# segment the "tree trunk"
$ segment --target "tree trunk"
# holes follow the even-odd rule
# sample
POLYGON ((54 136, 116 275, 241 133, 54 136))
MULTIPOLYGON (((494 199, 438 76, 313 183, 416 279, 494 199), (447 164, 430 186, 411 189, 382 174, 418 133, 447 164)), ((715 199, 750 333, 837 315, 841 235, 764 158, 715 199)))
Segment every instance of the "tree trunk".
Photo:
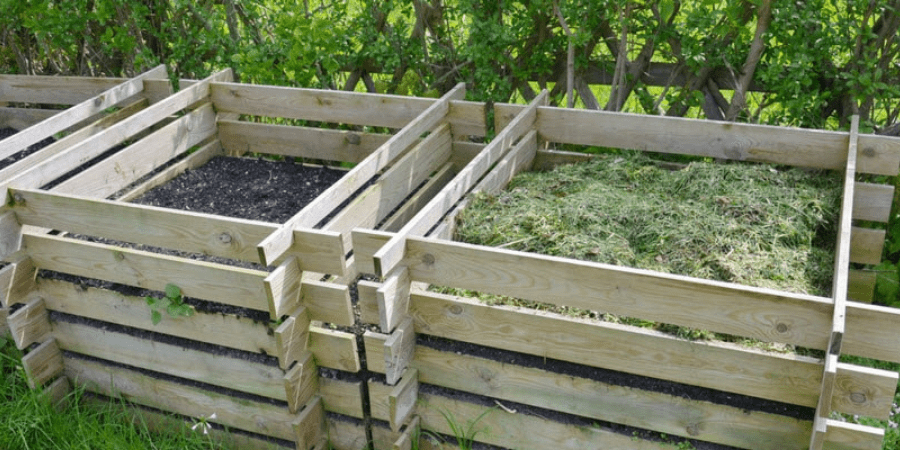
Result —
POLYGON ((725 115, 725 119, 729 121, 734 121, 740 112, 747 108, 746 93, 753 79, 757 65, 765 49, 765 43, 764 36, 771 21, 772 16, 771 12, 772 0, 763 0, 759 10, 755 34, 749 50, 748 55, 742 68, 741 74, 737 81, 731 103, 725 115))

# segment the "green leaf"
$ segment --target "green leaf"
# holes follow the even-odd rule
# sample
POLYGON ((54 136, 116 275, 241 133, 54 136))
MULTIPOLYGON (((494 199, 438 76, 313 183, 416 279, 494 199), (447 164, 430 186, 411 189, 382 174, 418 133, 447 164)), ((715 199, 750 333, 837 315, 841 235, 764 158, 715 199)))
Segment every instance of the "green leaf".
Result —
POLYGON ((156 299, 152 297, 147 296, 146 298, 145 296, 145 300, 148 305, 152 307, 156 302, 156 299))
POLYGON ((151 320, 153 324, 153 325, 157 325, 161 320, 162 316, 160 312, 156 310, 152 310, 151 313, 151 320))
POLYGON ((173 299, 180 298, 182 294, 180 289, 176 284, 168 283, 165 288, 166 297, 173 299))
POLYGON ((659 3, 659 8, 660 16, 663 21, 667 21, 672 14, 674 10, 674 0, 661 0, 659 3))

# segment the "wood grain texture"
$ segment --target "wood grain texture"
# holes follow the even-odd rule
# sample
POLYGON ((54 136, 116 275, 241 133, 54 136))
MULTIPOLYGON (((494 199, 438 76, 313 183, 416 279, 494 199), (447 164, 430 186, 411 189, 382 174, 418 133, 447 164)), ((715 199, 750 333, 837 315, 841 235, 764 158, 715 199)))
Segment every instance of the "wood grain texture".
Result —
POLYGON ((0 268, 0 306, 8 308, 12 305, 27 302, 29 296, 33 291, 35 287, 35 281, 37 270, 32 259, 26 255, 19 255, 3 268, 0 268))
POLYGON ((282 381, 283 371, 279 368, 230 356, 215 354, 93 327, 86 325, 57 321, 51 321, 56 339, 61 349, 143 369, 155 371, 178 377, 280 400, 287 400, 282 381))
POLYGON ((883 429, 833 420, 827 420, 827 431, 823 448, 826 450, 881 450, 883 446, 884 435, 885 433, 883 429))
MULTIPOLYGON (((856 302, 871 303, 874 299, 874 291, 877 279, 877 273, 870 270, 851 269, 848 274, 848 299, 856 302)), ((849 308, 853 308, 852 304, 849 308)))
MULTIPOLYGON (((74 105, 96 96, 123 83, 129 82, 129 78, 69 76, 27 75, 0 74, 0 102, 12 102, 74 105)), ((153 73, 158 74, 159 68, 155 68, 153 73)))
POLYGON ((30 301, 8 317, 8 325, 14 341, 17 348, 22 350, 35 343, 39 343, 43 342, 51 337, 51 330, 49 320, 49 315, 43 298, 37 298, 30 301))
POLYGON ((354 326, 353 309, 350 291, 347 285, 304 278, 301 287, 301 303, 308 308, 311 319, 340 326, 354 326))
POLYGON ((54 236, 25 233, 24 240, 26 250, 36 266, 45 269, 86 277, 99 279, 163 292, 167 284, 176 284, 181 290, 183 295, 256 310, 269 311, 263 286, 267 272, 241 268, 101 244, 54 236))
POLYGON ((301 306, 284 319, 284 321, 274 330, 274 337, 278 350, 276 354, 279 360, 279 366, 283 369, 288 369, 294 362, 303 358, 309 346, 309 332, 310 320, 308 312, 306 308, 301 306))
POLYGON ((63 373, 64 367, 63 359, 60 347, 55 339, 51 338, 28 352, 22 359, 22 366, 25 372, 28 385, 32 390, 43 386, 58 376, 63 373))
POLYGON ((854 190, 853 209, 853 219, 858 220, 874 221, 885 223, 889 222, 894 193, 894 187, 890 185, 857 182, 854 190))
POLYGON ((142 138, 122 150, 74 176, 55 187, 54 191, 65 193, 74 193, 99 198, 106 198, 127 187, 184 152, 214 136, 216 132, 215 118, 216 114, 210 103, 206 103, 196 109, 142 138))
POLYGON ((829 299, 666 274, 623 267, 431 239, 409 238, 407 242, 407 263, 412 280, 561 305, 754 338, 770 342, 784 342, 824 350, 828 337, 831 309, 829 299))
POLYGON ((132 370, 105 365, 101 363, 77 358, 69 358, 66 363, 66 374, 76 385, 83 386, 89 391, 112 397, 122 396, 131 402, 157 409, 199 419, 203 418, 212 422, 233 428, 287 440, 294 440, 294 435, 289 423, 295 418, 286 407, 252 400, 235 398, 208 390, 156 378, 132 370), (215 419, 208 419, 213 413, 217 414, 215 419))
POLYGON ((11 189, 12 195, 22 199, 14 203, 12 210, 22 223, 47 228, 141 244, 252 262, 257 262, 256 245, 278 226, 268 223, 172 209, 90 198, 85 196, 35 190, 25 190, 11 189))
POLYGON ((314 355, 319 366, 357 373, 361 368, 355 335, 348 333, 315 326, 310 326, 309 348, 314 355))
POLYGON ((854 263, 875 265, 880 263, 884 246, 886 231, 884 230, 857 227, 853 227, 851 234, 849 261, 854 263))
MULTIPOLYGON (((436 170, 434 174, 430 177, 424 185, 411 196, 395 211, 389 216, 379 228, 385 231, 398 231, 411 219, 452 179, 455 174, 452 163, 448 162, 436 170)), ((370 257, 365 267, 369 272, 365 273, 374 273, 374 263, 370 257)))
POLYGON ((364 418, 367 411, 364 414, 364 407, 362 385, 362 381, 349 381, 323 377, 319 379, 319 394, 322 398, 325 406, 326 411, 360 419, 364 418))
POLYGON ((0 260, 5 260, 21 248, 21 239, 22 227, 17 216, 11 211, 8 210, 0 214, 0 260))
POLYGON ((389 394, 389 423, 393 431, 400 431, 401 427, 407 423, 414 413, 417 400, 417 396, 419 387, 418 382, 418 373, 416 369, 408 369, 401 379, 389 394))
POLYGON ((296 412, 311 399, 318 389, 318 379, 319 381, 318 369, 316 365, 311 352, 306 351, 298 360, 296 364, 287 371, 284 377, 284 383, 289 409, 292 413, 296 412))
POLYGON ((281 125, 274 125, 232 120, 218 120, 218 136, 227 152, 236 156, 251 152, 283 156, 356 163, 361 161, 389 139, 390 135, 351 131, 281 125))
POLYGON ((297 449, 309 449, 318 450, 325 447, 319 444, 327 438, 325 435, 325 413, 321 397, 317 396, 308 402, 296 416, 291 425, 294 431, 294 437, 297 449))
POLYGON ((150 311, 144 298, 123 295, 113 291, 84 286, 80 286, 64 281, 40 278, 37 285, 37 294, 45 300, 48 309, 64 313, 125 326, 251 352, 258 352, 274 355, 278 354, 278 348, 275 337, 269 335, 269 328, 266 324, 258 323, 242 317, 217 313, 213 314, 198 312, 189 317, 172 318, 167 316, 155 326, 150 319, 150 311))

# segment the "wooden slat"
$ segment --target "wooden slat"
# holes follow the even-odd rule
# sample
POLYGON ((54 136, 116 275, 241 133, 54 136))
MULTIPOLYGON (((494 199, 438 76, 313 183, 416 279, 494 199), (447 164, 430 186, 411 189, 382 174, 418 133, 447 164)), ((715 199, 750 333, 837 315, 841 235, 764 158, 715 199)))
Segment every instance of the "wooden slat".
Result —
POLYGON ((0 213, 0 260, 5 260, 10 257, 13 253, 19 250, 21 246, 21 236, 22 228, 16 215, 10 211, 0 213))
POLYGON ((213 75, 201 82, 170 96, 154 105, 79 143, 56 155, 42 164, 20 174, 11 180, 0 180, 0 191, 5 193, 7 188, 12 185, 21 188, 32 188, 39 187, 101 154, 108 149, 143 131, 148 127, 176 112, 208 96, 209 82, 218 79, 231 77, 231 70, 226 70, 213 75))
POLYGON ((103 244, 93 243, 55 236, 26 233, 23 237, 26 250, 36 266, 45 269, 160 291, 164 290, 167 284, 175 284, 180 288, 184 296, 198 298, 251 309, 268 311, 263 282, 267 272, 170 256, 103 244))
POLYGON ((348 333, 311 325, 309 337, 309 348, 314 355, 319 366, 351 372, 358 372, 361 368, 355 335, 348 333))
POLYGON ((374 259, 374 254, 389 241, 394 235, 394 233, 374 230, 354 229, 351 234, 357 270, 361 273, 370 274, 375 274, 374 259))
POLYGON ((420 419, 418 416, 414 416, 406 426, 400 431, 401 435, 392 445, 392 450, 411 450, 420 448, 420 445, 418 441, 420 438, 420 419))
POLYGON ((824 450, 881 450, 883 447, 883 442, 885 433, 884 429, 838 421, 829 419, 827 422, 827 432, 824 445, 824 450))
POLYGON ((76 131, 46 146, 39 151, 9 165, 0 170, 0 179, 5 179, 13 176, 21 171, 48 159, 69 147, 91 137, 108 128, 123 119, 131 116, 147 107, 150 103, 145 99, 140 99, 111 114, 107 115, 92 123, 80 128, 76 131))
MULTIPOLYGON (((805 406, 815 406, 818 398, 823 366, 819 361, 794 355, 774 354, 740 346, 713 342, 691 342, 649 330, 604 322, 596 322, 547 314, 533 310, 484 305, 468 299, 418 291, 412 293, 411 311, 417 332, 487 346, 620 371, 805 406), (597 346, 596 342, 606 342, 610 345, 597 346), (664 364, 666 371, 659 371, 659 366, 664 364)), ((839 376, 853 376, 853 383, 839 384, 835 395, 843 399, 852 395, 842 387, 852 385, 857 389, 866 384, 866 378, 841 371, 839 376)), ((873 386, 870 392, 879 392, 873 386)))
POLYGON ((318 389, 318 369, 311 353, 307 351, 303 355, 292 368, 286 372, 284 379, 284 384, 290 412, 296 412, 311 399, 318 389))
POLYGON ((6 338, 9 334, 9 329, 7 321, 8 316, 9 312, 8 308, 0 306, 0 337, 6 338))
POLYGON ((302 273, 300 268, 298 259, 295 257, 291 257, 286 260, 268 275, 263 282, 268 302, 268 308, 271 320, 277 320, 295 309, 300 305, 300 285, 302 273))
POLYGON ((871 303, 874 299, 874 291, 877 279, 877 273, 873 271, 867 271, 863 270, 851 269, 848 275, 848 299, 858 302, 871 303))
POLYGON ((654 392, 607 384, 598 381, 558 374, 537 368, 531 368, 453 352, 443 351, 420 345, 416 349, 411 367, 418 370, 420 382, 490 397, 564 412, 601 421, 616 423, 694 439, 742 448, 778 450, 789 448, 800 448, 808 443, 810 422, 779 415, 745 410, 739 407, 722 405, 654 392))
POLYGON ((384 353, 385 347, 385 343, 390 337, 390 335, 367 330, 363 337, 364 347, 366 355, 371 355, 376 357, 367 358, 367 369, 373 372, 382 374, 386 374, 386 363, 385 358, 377 357, 384 353))
POLYGON ((215 354, 102 329, 80 324, 52 320, 54 335, 61 349, 143 369, 160 372, 178 377, 280 400, 287 400, 282 380, 283 372, 279 368, 229 356, 215 354))
POLYGON ((218 136, 227 152, 233 155, 239 155, 249 152, 253 152, 284 156, 356 163, 362 160, 389 139, 389 135, 371 133, 292 126, 262 124, 242 121, 218 120, 218 136))
POLYGON ((232 83, 214 83, 211 88, 211 97, 218 111, 253 115, 359 125, 380 126, 396 128, 402 127, 436 102, 432 99, 339 91, 252 85, 232 83))
POLYGON ((890 214, 893 201, 894 191, 894 187, 890 185, 877 184, 857 182, 854 190, 853 211, 853 219, 887 223, 890 218, 890 214))
MULTIPOLYGON (((444 187, 452 179, 455 174, 453 164, 448 162, 439 168, 419 190, 403 203, 403 205, 390 215, 379 228, 386 231, 397 231, 406 223, 444 187)), ((367 261, 360 261, 366 263, 367 273, 374 273, 374 266, 370 256, 367 261)))
POLYGON ((333 207, 341 203, 360 188, 378 172, 391 163, 404 152, 424 133, 432 130, 444 120, 449 109, 449 101, 464 96, 466 87, 461 83, 424 111, 375 151, 346 174, 339 183, 334 184, 286 222, 283 226, 259 245, 260 259, 266 264, 270 264, 281 256, 291 244, 290 232, 297 227, 310 228, 326 217, 333 207))
POLYGON ((451 149, 451 138, 449 125, 442 124, 397 161, 381 175, 377 181, 356 197, 332 219, 325 225, 324 229, 340 232, 345 235, 345 245, 350 245, 350 231, 355 227, 374 228, 414 190, 449 158, 451 149))
POLYGON ((857 227, 852 227, 850 249, 849 261, 855 263, 876 265, 880 263, 886 235, 885 230, 873 229, 857 227))
MULTIPOLYGON (((474 441, 510 448, 573 449, 581 450, 587 448, 619 448, 633 450, 659 450, 659 442, 646 441, 627 434, 620 434, 597 427, 588 427, 565 424, 530 415, 509 413, 499 408, 479 405, 432 394, 419 393, 420 400, 417 412, 421 419, 422 430, 437 432, 452 436, 454 432, 450 425, 466 427, 471 423, 472 431, 478 431, 474 441)), ((388 417, 387 399, 391 387, 370 380, 369 387, 373 417, 386 421, 388 417)))
POLYGON ((561 305, 760 339, 769 342, 784 342, 811 348, 824 349, 827 341, 831 310, 830 302, 823 298, 742 286, 603 264, 431 239, 408 238, 407 262, 412 280, 561 305))
POLYGON ((857 165, 859 116, 855 114, 852 119, 844 176, 841 208, 835 252, 832 296, 833 308, 829 339, 826 351, 824 371, 812 434, 810 440, 810 450, 822 450, 827 430, 827 419, 831 417, 835 379, 838 359, 841 354, 846 325, 847 303, 847 292, 849 284, 849 267, 852 260, 852 236, 853 232, 852 219, 855 182, 857 165))
POLYGON ((358 306, 360 310, 360 322, 370 324, 380 324, 380 317, 377 296, 377 291, 383 284, 379 282, 373 282, 365 280, 360 280, 357 286, 358 296, 358 306))
POLYGON ((308 308, 311 319, 341 326, 354 326, 353 309, 349 287, 345 285, 309 279, 304 279, 301 288, 301 303, 308 308))
POLYGON ((486 135, 486 129, 485 104, 481 102, 477 102, 460 100, 455 100, 450 102, 450 110, 448 116, 448 120, 451 126, 454 137, 466 138, 470 136, 476 136, 481 137, 486 135))
POLYGON ((27 148, 31 145, 62 131, 104 110, 140 93, 143 89, 143 80, 153 78, 166 79, 168 75, 165 65, 160 65, 140 75, 103 92, 63 111, 9 137, 0 141, 0 158, 5 158, 27 148))
MULTIPOLYGON (((848 132, 836 132, 656 116, 616 113, 589 110, 543 107, 538 112, 537 126, 542 138, 550 142, 609 147, 722 158, 828 169, 843 170, 845 166, 848 132)), ((859 172, 895 176, 900 165, 900 151, 895 138, 871 135, 859 136, 860 157, 857 168, 859 172)), ((520 110, 521 106, 494 105, 499 114, 520 110)))
POLYGON ((894 393, 897 387, 897 382, 900 375, 896 372, 842 363, 837 363, 835 371, 836 375, 834 392, 843 393, 832 398, 831 410, 851 415, 861 415, 887 421, 893 405, 894 393))
POLYGON ((328 429, 329 443, 335 450, 356 450, 368 448, 370 444, 367 438, 367 428, 364 424, 353 421, 342 420, 329 416, 325 418, 328 429))
POLYGON ((484 150, 464 167, 442 191, 438 194, 386 244, 374 256, 375 273, 380 277, 385 277, 396 268, 403 258, 405 250, 405 239, 409 236, 422 236, 460 199, 464 196, 491 167, 507 152, 514 142, 531 130, 535 120, 537 107, 547 103, 547 93, 541 92, 530 104, 511 124, 498 134, 484 150))
POLYGON ((51 332, 48 313, 43 298, 36 298, 28 303, 24 306, 8 317, 8 325, 17 348, 24 349, 35 343, 43 342, 51 337, 51 332))
POLYGON ((0 107, 0 125, 13 128, 18 130, 25 129, 51 117, 60 112, 58 109, 17 108, 5 107, 0 107))
MULTIPOLYGON (((77 104, 128 81, 128 78, 68 76, 14 75, 6 74, 0 74, 0 102, 15 102, 72 105, 77 104)), ((166 78, 164 74, 161 78, 166 78)))
POLYGON ((258 260, 256 245, 278 226, 268 223, 165 208, 96 199, 81 196, 36 190, 25 190, 11 189, 13 197, 22 199, 13 203, 13 210, 20 221, 24 224, 123 241, 253 262, 258 260))
POLYGON ((363 402, 362 381, 349 381, 325 377, 319 379, 319 394, 322 398, 325 405, 326 411, 356 418, 362 419, 369 413, 364 411, 363 402))
POLYGON ((150 310, 144 298, 127 296, 109 290, 78 286, 68 282, 41 278, 37 286, 37 293, 44 299, 49 310, 140 329, 250 352, 263 352, 270 355, 277 355, 279 348, 276 344, 275 337, 269 335, 269 327, 265 324, 255 322, 250 319, 232 315, 196 312, 192 316, 175 318, 166 316, 155 326, 150 319, 150 310))
POLYGON ((289 423, 295 418, 286 407, 245 399, 234 398, 203 389, 156 378, 128 369, 108 366, 98 362, 69 357, 66 363, 66 375, 78 385, 84 386, 87 390, 111 397, 121 396, 134 403, 169 412, 196 418, 207 418, 215 412, 216 418, 206 420, 233 428, 292 441, 295 437, 289 423))
POLYGON ((294 362, 303 358, 309 346, 309 331, 310 321, 307 309, 301 306, 287 317, 282 324, 278 326, 274 332, 274 336, 278 351, 275 353, 279 360, 279 364, 282 369, 288 369, 294 362))
POLYGON ((325 420, 323 403, 321 397, 317 396, 312 399, 304 406, 303 410, 298 413, 291 425, 293 429, 297 449, 311 449, 318 450, 323 447, 319 447, 320 441, 326 440, 325 431, 325 420))
POLYGON ((383 284, 376 290, 376 302, 378 309, 379 319, 378 323, 382 332, 387 333, 391 333, 408 314, 408 309, 410 289, 411 282, 408 270, 404 267, 400 267, 385 279, 383 284))
POLYGON ((37 270, 31 258, 26 255, 15 259, 0 270, 0 306, 7 307, 16 304, 26 302, 29 294, 34 290, 37 270))
MULTIPOLYGON (((405 320, 396 327, 396 328, 384 342, 383 351, 384 364, 386 380, 387 384, 393 385, 399 381, 406 370, 412 359, 415 346, 415 331, 412 318, 407 316, 405 320)), ((377 354, 374 354, 370 357, 375 358, 377 354)))
POLYGON ((141 139, 137 142, 76 175, 55 187, 54 191, 65 193, 73 193, 100 198, 105 198, 126 187, 183 152, 202 142, 215 134, 215 111, 208 103, 141 139))
POLYGON ((843 353, 858 356, 894 362, 900 362, 900 339, 897 339, 897 331, 900 326, 900 310, 889 307, 856 303, 850 302, 848 306, 846 325, 846 332, 843 342, 843 353))
POLYGON ((401 426, 407 423, 414 412, 417 399, 418 389, 418 373, 416 369, 409 369, 389 394, 389 423, 393 431, 400 431, 401 426))
POLYGON ((22 366, 26 374, 27 382, 30 388, 33 389, 43 386, 62 373, 64 369, 62 354, 59 345, 55 339, 49 339, 27 353, 22 359, 22 366))

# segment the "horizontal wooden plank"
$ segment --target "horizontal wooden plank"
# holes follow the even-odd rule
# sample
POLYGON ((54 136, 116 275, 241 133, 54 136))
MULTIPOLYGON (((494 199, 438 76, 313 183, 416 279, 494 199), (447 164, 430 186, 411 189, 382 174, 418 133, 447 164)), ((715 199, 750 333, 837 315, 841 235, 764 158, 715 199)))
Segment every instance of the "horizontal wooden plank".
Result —
POLYGON ((287 371, 284 378, 284 384, 287 395, 288 406, 291 412, 296 412, 306 404, 315 394, 318 389, 318 379, 319 381, 318 369, 310 352, 306 351, 298 360, 296 364, 287 371))
POLYGON ((850 269, 848 276, 848 299, 858 302, 871 303, 874 298, 874 293, 877 277, 876 271, 869 271, 850 269))
POLYGON ((166 284, 175 284, 180 288, 184 296, 198 298, 251 309, 268 311, 267 298, 263 288, 263 281, 268 274, 267 272, 200 261, 103 244, 94 243, 55 236, 26 233, 22 236, 26 250, 36 266, 45 269, 160 291, 164 291, 166 284))
POLYGON ((290 424, 294 417, 286 407, 242 398, 235 398, 208 390, 156 378, 131 370, 76 358, 69 358, 66 362, 66 375, 78 385, 90 391, 112 397, 123 397, 131 402, 168 412, 204 420, 229 427, 286 440, 294 440, 294 434, 290 424), (210 418, 214 412, 216 418, 210 418))
POLYGON ((407 242, 407 262, 413 280, 567 306, 759 339, 769 342, 783 342, 824 350, 828 337, 831 311, 829 299, 691 278, 629 268, 431 239, 411 238, 407 242))
POLYGON ((593 380, 554 373, 536 368, 530 368, 454 352, 443 351, 420 345, 416 349, 411 367, 418 369, 420 382, 504 400, 535 406, 599 420, 742 448, 781 450, 785 448, 802 448, 808 441, 811 423, 780 415, 759 412, 627 387, 612 385, 593 380))
MULTIPOLYGON (((439 168, 426 182, 422 187, 411 196, 395 211, 388 217, 384 221, 379 228, 386 231, 396 231, 400 229, 426 205, 446 184, 450 182, 455 174, 453 163, 448 162, 439 168)), ((373 267, 369 273, 374 273, 374 263, 370 261, 367 263, 373 267)))
POLYGON ((67 129, 78 123, 91 117, 140 93, 143 89, 143 80, 153 78, 163 79, 167 78, 167 71, 165 65, 160 65, 150 70, 102 92, 23 130, 7 138, 0 141, 0 158, 4 158, 27 148, 32 145, 67 129))
POLYGON ((259 262, 255 246, 278 226, 268 223, 172 209, 96 199, 81 196, 36 190, 24 190, 12 189, 13 197, 22 199, 14 203, 12 208, 21 223, 35 226, 110 239, 252 262, 259 262))
MULTIPOLYGON (((762 351, 724 343, 687 341, 646 329, 560 316, 533 310, 484 305, 472 300, 419 291, 412 293, 411 314, 414 318, 417 332, 482 345, 615 370, 805 406, 816 406, 822 374, 822 362, 810 358, 762 351), (596 342, 607 342, 612 344, 598 347, 596 342), (667 369, 660 372, 659 365, 664 365, 667 369)), ((842 371, 840 376, 854 376, 853 381, 837 385, 834 396, 841 402, 852 395, 843 387, 866 385, 870 392, 880 392, 878 388, 869 386, 866 378, 842 371)))
POLYGON ((861 415, 887 421, 893 405, 894 393, 897 387, 897 382, 900 377, 897 372, 877 369, 849 364, 837 363, 834 394, 830 410, 852 415, 861 415))
POLYGON ((878 428, 833 420, 828 420, 827 425, 826 440, 823 448, 826 450, 881 450, 883 445, 885 430, 878 428))
POLYGON ((25 129, 37 123, 47 119, 60 112, 60 110, 56 109, 20 108, 6 107, 4 106, 0 108, 0 126, 6 127, 10 127, 17 130, 25 129))
POLYGON ((889 222, 894 193, 894 187, 890 185, 857 182, 854 192, 853 211, 853 219, 858 220, 874 221, 885 223, 889 222))
POLYGON ((55 378, 63 373, 64 368, 62 354, 58 342, 54 339, 49 339, 28 352, 22 359, 22 366, 25 372, 28 385, 32 390, 43 386, 55 378))
POLYGON ((348 285, 339 284, 310 279, 304 279, 301 285, 301 303, 308 308, 311 319, 341 326, 354 326, 353 309, 348 285))
POLYGON ((883 230, 858 227, 853 227, 851 232, 850 253, 850 261, 854 263, 867 264, 875 265, 880 263, 884 245, 886 232, 883 230))
POLYGON ((21 256, 11 261, 9 264, 0 269, 0 306, 9 307, 12 305, 28 301, 29 295, 34 289, 37 270, 31 258, 27 256, 21 256))
POLYGON ((356 450, 368 448, 370 444, 367 435, 367 427, 362 423, 338 419, 339 418, 326 417, 327 432, 329 437, 329 445, 335 450, 356 450))
POLYGON ((207 103, 144 137, 126 148, 76 175, 55 187, 54 191, 65 193, 73 193, 100 198, 105 198, 123 189, 177 156, 214 135, 216 130, 215 118, 216 114, 211 105, 207 103))
POLYGON ((309 348, 313 353, 319 366, 351 372, 358 372, 361 368, 355 335, 348 333, 316 326, 310 326, 309 348))
POLYGON ((352 236, 354 255, 357 270, 361 273, 368 274, 375 274, 375 270, 373 257, 376 252, 389 241, 394 234, 383 231, 359 229, 355 229, 351 232, 352 236))
POLYGON ((352 131, 280 125, 263 124, 243 121, 218 120, 218 136, 224 147, 230 154, 239 155, 250 152, 332 161, 338 161, 355 163, 361 161, 368 155, 389 139, 390 135, 352 131))
POLYGON ((228 83, 214 83, 211 87, 211 97, 218 111, 261 116, 276 117, 358 125, 381 126, 395 128, 403 127, 435 102, 435 99, 338 91, 228 83))
POLYGON ((589 154, 555 150, 539 150, 535 157, 532 170, 537 171, 548 171, 562 165, 569 164, 587 162, 593 159, 593 155, 589 154))
POLYGON ((13 102, 73 105, 84 101, 129 80, 128 78, 68 76, 14 75, 8 74, 0 74, 0 102, 13 102))
POLYGON ((97 288, 78 286, 68 282, 43 278, 38 280, 37 293, 45 300, 48 309, 68 314, 145 330, 250 352, 278 355, 278 348, 267 324, 255 322, 250 319, 237 316, 218 313, 212 314, 197 312, 193 316, 173 318, 166 315, 156 326, 152 323, 149 309, 144 298, 126 296, 116 292, 97 288))
MULTIPOLYGON (((476 432, 474 441, 500 446, 504 448, 531 449, 549 449, 620 448, 634 450, 659 450, 659 443, 642 440, 628 434, 619 434, 597 427, 587 427, 556 422, 532 415, 512 413, 496 407, 489 407, 437 395, 420 393, 417 414, 420 418, 422 429, 454 436, 453 427, 471 427, 471 431, 476 432)), ((391 387, 371 380, 369 386, 373 417, 386 421, 388 417, 387 399, 391 387)))
POLYGON ((36 298, 26 304, 8 317, 8 325, 16 345, 20 350, 24 349, 35 343, 40 343, 50 338, 50 331, 51 332, 48 312, 43 298, 36 298))
POLYGON ((448 121, 451 125, 453 135, 462 139, 472 136, 481 137, 486 135, 486 106, 483 102, 478 102, 459 100, 450 101, 450 110, 448 116, 448 121))
POLYGON ((287 400, 283 384, 283 372, 280 368, 227 355, 215 354, 167 343, 156 341, 86 325, 52 320, 54 335, 61 349, 143 369, 154 371, 186 379, 279 400, 287 400))
MULTIPOLYGON (((549 107, 543 107, 538 110, 537 127, 542 138, 550 142, 672 153, 830 169, 843 170, 846 161, 848 133, 668 117, 549 107)), ((900 164, 900 149, 895 138, 871 135, 859 135, 860 156, 857 167, 860 172, 884 175, 896 175, 900 164)), ((521 110, 523 106, 495 104, 495 116, 507 116, 521 110)))
POLYGON ((0 179, 8 178, 27 168, 40 163, 63 151, 67 148, 93 136, 106 129, 123 119, 131 116, 147 107, 150 103, 145 99, 140 99, 110 114, 106 115, 98 120, 82 127, 76 131, 44 147, 38 152, 32 154, 1 169, 0 170, 0 179))
POLYGON ((322 397, 324 405, 326 411, 352 417, 361 419, 365 417, 362 385, 362 381, 349 381, 332 378, 322 377, 319 380, 319 395, 322 397))
POLYGON ((846 354, 865 357, 894 362, 900 362, 900 341, 897 337, 897 331, 900 327, 900 309, 882 306, 850 302, 847 309, 846 330, 843 339, 842 354, 846 354))

